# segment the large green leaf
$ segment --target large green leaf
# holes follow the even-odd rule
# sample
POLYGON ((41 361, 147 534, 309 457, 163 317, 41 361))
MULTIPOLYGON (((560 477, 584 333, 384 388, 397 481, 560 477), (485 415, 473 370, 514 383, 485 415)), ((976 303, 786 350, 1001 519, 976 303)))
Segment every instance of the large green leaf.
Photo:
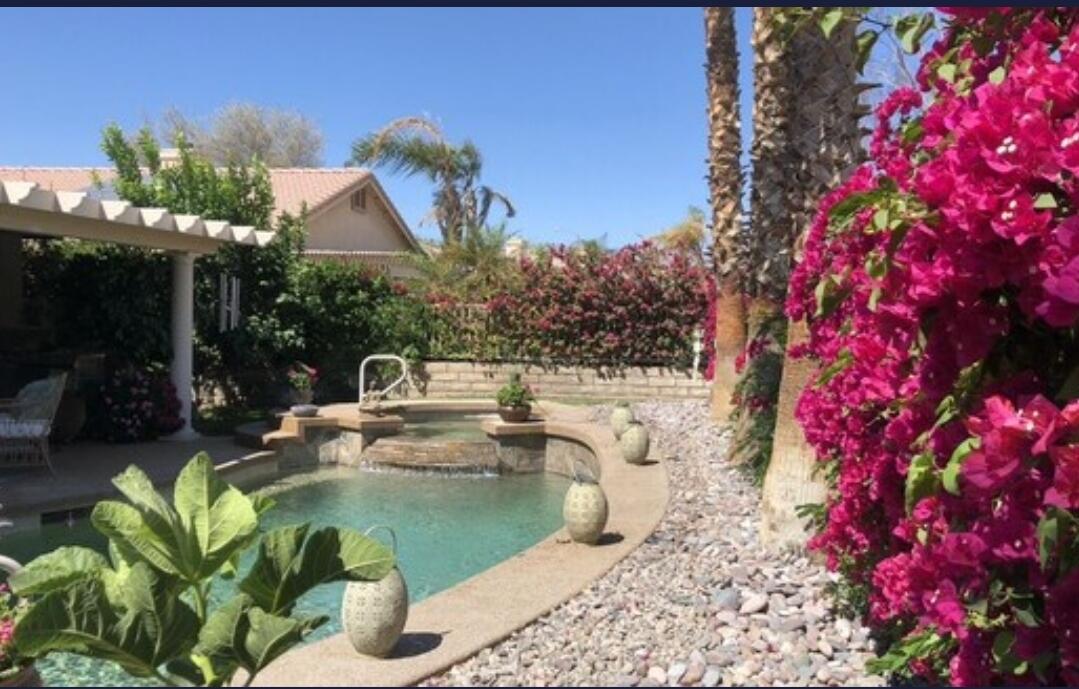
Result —
POLYGON ((144 519, 144 513, 129 504, 111 500, 98 502, 91 515, 91 521, 96 529, 116 544, 117 548, 129 559, 133 554, 145 560, 161 571, 171 575, 184 576, 187 572, 174 531, 170 528, 163 528, 159 521, 155 524, 144 519))
POLYGON ((204 453, 199 453, 183 469, 177 479, 174 489, 174 502, 189 555, 197 564, 197 577, 202 578, 210 576, 240 550, 248 545, 258 526, 258 515, 251 499, 219 478, 209 457, 204 453))
POLYGON ((79 546, 65 546, 35 559, 9 578, 9 582, 14 592, 21 596, 36 594, 40 595, 64 588, 77 581, 100 576, 101 571, 108 568, 108 561, 99 553, 91 549, 79 546))
POLYGON ((125 585, 124 608, 120 609, 110 604, 103 583, 96 578, 77 581, 63 590, 54 591, 35 602, 15 627, 15 641, 21 653, 34 658, 55 651, 66 651, 116 662, 128 673, 142 678, 155 675, 159 666, 173 657, 186 654, 193 645, 199 622, 195 613, 167 588, 167 584, 145 563, 140 562, 132 568, 125 585))
POLYGON ((240 583, 240 589, 252 597, 255 603, 271 614, 288 614, 299 597, 319 584, 342 580, 378 580, 388 574, 395 564, 394 555, 387 546, 354 530, 326 527, 308 535, 309 524, 276 529, 266 534, 261 542, 257 559, 250 572, 240 583))
POLYGON ((134 465, 130 465, 124 472, 113 478, 112 482, 128 500, 135 507, 152 523, 155 528, 174 528, 176 521, 176 514, 173 509, 154 487, 151 480, 141 469, 134 465))
POLYGON ((321 616, 298 620, 288 617, 269 614, 256 606, 247 610, 247 616, 249 621, 247 633, 242 647, 244 668, 251 674, 257 673, 282 654, 302 641, 305 635, 328 620, 327 616, 321 616))

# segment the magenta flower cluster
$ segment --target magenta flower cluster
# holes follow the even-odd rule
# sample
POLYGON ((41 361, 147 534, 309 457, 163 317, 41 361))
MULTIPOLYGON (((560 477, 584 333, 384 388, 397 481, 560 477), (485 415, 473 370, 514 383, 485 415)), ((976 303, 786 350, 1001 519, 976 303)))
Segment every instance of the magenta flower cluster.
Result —
POLYGON ((133 366, 126 366, 113 371, 102 387, 99 402, 92 405, 95 418, 90 425, 90 432, 110 442, 135 442, 155 439, 161 435, 174 432, 183 426, 180 403, 175 387, 164 373, 133 366))
POLYGON ((802 394, 796 412, 807 438, 834 478, 822 529, 811 542, 851 584, 868 592, 868 621, 897 640, 885 658, 898 671, 959 685, 1002 683, 1079 684, 1079 401, 1079 216, 1079 11, 1068 8, 943 8, 949 26, 921 63, 918 89, 899 89, 880 106, 869 162, 823 202, 790 285, 787 315, 810 323, 810 340, 800 353, 820 362, 818 377, 802 394))
POLYGON ((491 328, 506 340, 508 351, 518 359, 619 366, 647 364, 684 365, 692 361, 694 332, 706 322, 713 281, 710 272, 689 254, 666 251, 647 241, 610 252, 590 252, 571 247, 555 247, 539 256, 521 258, 516 277, 486 302, 491 328))

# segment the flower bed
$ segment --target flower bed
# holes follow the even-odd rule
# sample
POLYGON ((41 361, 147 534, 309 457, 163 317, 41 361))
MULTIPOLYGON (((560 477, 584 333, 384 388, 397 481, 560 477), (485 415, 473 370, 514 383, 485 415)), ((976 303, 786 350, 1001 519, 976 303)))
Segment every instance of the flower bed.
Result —
POLYGON ((687 365, 693 360, 693 333, 706 321, 711 277, 707 270, 682 253, 665 251, 645 241, 610 253, 580 251, 560 246, 537 258, 523 258, 518 265, 519 274, 487 302, 488 326, 502 338, 505 358, 567 363, 617 365, 687 365))
POLYGON ((1079 683, 1079 407, 1079 347, 1075 337, 1079 310, 1079 185, 1079 30, 1073 8, 1004 10, 946 8, 950 27, 924 59, 918 77, 921 90, 899 89, 882 104, 871 148, 873 160, 824 201, 790 285, 789 316, 810 321, 810 340, 803 353, 821 362, 820 373, 799 399, 798 416, 834 487, 811 546, 827 553, 830 566, 843 572, 846 602, 866 604, 869 621, 895 642, 880 664, 887 671, 957 684, 1021 683, 1079 683))

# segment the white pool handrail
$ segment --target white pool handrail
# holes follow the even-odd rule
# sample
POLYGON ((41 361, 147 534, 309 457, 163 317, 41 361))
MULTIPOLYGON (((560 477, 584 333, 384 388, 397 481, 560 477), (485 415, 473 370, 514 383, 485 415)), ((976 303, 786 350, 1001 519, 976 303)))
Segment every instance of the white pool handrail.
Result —
POLYGON ((368 396, 365 386, 365 369, 368 363, 381 360, 390 361, 395 361, 401 365, 401 375, 389 385, 380 391, 370 393, 376 401, 383 398, 404 382, 408 374, 408 366, 406 360, 399 356, 390 354, 375 354, 367 357, 362 361, 359 370, 359 404, 362 406, 368 396))

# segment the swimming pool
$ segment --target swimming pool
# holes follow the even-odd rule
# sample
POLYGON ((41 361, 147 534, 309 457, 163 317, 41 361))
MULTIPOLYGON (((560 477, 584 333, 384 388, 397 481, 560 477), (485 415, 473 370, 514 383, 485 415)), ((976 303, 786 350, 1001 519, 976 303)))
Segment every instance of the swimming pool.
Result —
MULTIPOLYGON (((308 521, 316 525, 347 526, 362 529, 375 525, 388 525, 397 532, 399 565, 408 583, 411 602, 415 603, 464 580, 533 545, 558 529, 562 522, 561 506, 569 480, 550 473, 501 476, 451 475, 427 476, 415 473, 370 472, 344 467, 330 467, 282 476, 261 489, 274 498, 277 506, 262 518, 265 529, 308 521)), ((40 531, 16 533, 2 538, 0 550, 23 562, 61 545, 77 544, 100 548, 105 544, 85 519, 44 525, 40 531)), ((113 665, 59 653, 38 665, 47 686, 125 686, 140 683, 113 665)), ((311 637, 322 638, 340 631, 339 611, 344 582, 320 587, 299 601, 297 614, 324 613, 332 618, 311 637)), ((226 595, 229 582, 216 583, 218 594, 226 595)))

